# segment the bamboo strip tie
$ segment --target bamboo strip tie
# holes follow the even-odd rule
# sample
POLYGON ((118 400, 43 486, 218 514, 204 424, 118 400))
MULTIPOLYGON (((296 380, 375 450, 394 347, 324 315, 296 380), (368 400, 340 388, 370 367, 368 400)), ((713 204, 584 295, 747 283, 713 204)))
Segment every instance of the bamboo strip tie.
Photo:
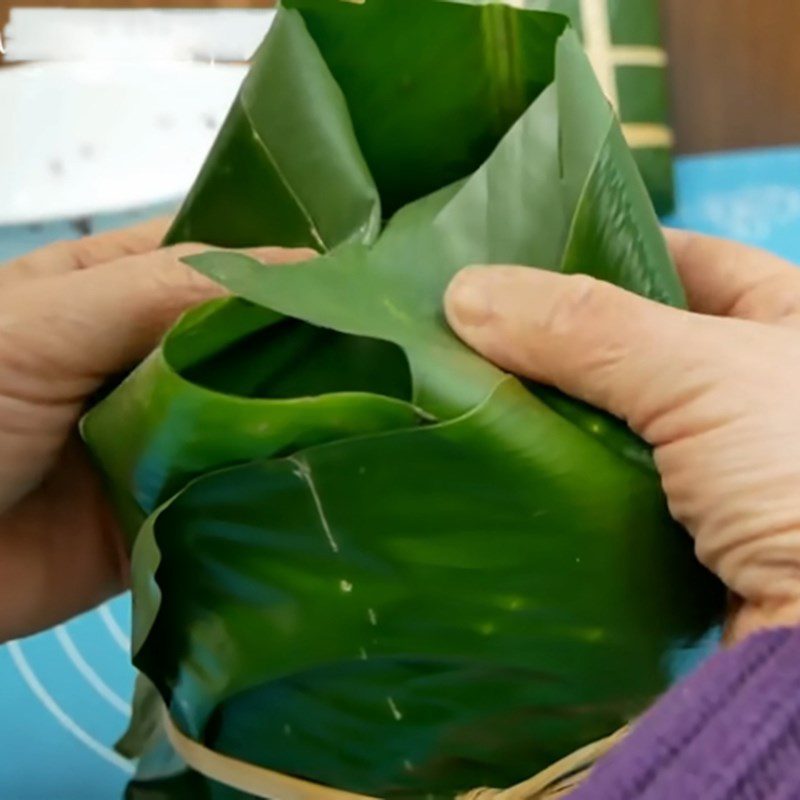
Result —
MULTIPOLYGON (((169 741, 177 753, 192 770, 217 783, 265 800, 380 800, 376 798, 326 786, 244 762, 216 752, 189 738, 179 730, 165 707, 164 712, 164 724, 169 741)), ((479 788, 461 795, 457 800, 555 800, 566 797, 586 779, 594 765, 620 742, 628 732, 626 728, 609 737, 585 747, 558 762, 537 775, 513 787, 506 789, 479 788)))

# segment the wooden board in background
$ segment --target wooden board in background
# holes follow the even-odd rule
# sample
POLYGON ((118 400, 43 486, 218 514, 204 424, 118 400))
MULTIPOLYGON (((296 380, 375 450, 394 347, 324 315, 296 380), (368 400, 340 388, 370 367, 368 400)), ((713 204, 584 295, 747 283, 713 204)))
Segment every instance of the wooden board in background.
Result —
POLYGON ((674 122, 679 150, 683 152, 699 152, 800 142, 800 0, 662 0, 663 25, 671 62, 671 90, 674 122))

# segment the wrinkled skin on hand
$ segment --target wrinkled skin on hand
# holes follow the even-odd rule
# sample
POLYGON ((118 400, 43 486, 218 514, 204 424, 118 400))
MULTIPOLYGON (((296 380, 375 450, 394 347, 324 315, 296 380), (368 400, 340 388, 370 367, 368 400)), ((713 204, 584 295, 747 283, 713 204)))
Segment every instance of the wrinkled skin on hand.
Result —
POLYGON ((733 595, 734 608, 727 635, 735 642, 762 628, 800 624, 800 371, 800 269, 765 252, 706 237, 670 231, 671 248, 688 295, 692 313, 668 308, 582 275, 568 276, 517 267, 474 267, 461 272, 450 286, 445 306, 452 326, 467 343, 502 367, 560 389, 615 414, 652 445, 672 514, 694 535, 698 558, 724 581, 733 595))
MULTIPOLYGON (((184 310, 223 293, 221 288, 181 262, 181 258, 204 250, 204 246, 188 244, 158 249, 167 225, 160 220, 130 229, 52 245, 0 267, 0 642, 30 634, 81 612, 128 587, 128 562, 121 536, 97 475, 78 436, 76 425, 89 399, 105 382, 140 361, 184 310)), ((264 262, 283 262, 310 255, 272 248, 255 252, 264 262)))

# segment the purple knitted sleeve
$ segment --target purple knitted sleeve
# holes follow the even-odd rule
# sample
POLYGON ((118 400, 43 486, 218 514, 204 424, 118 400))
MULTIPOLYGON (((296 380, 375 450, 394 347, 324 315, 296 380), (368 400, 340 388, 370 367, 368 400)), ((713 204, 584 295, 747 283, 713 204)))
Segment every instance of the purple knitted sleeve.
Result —
POLYGON ((771 631, 754 636, 737 647, 714 656, 694 674, 670 691, 637 725, 629 739, 597 767, 586 785, 570 796, 570 800, 800 800, 800 629, 771 631))

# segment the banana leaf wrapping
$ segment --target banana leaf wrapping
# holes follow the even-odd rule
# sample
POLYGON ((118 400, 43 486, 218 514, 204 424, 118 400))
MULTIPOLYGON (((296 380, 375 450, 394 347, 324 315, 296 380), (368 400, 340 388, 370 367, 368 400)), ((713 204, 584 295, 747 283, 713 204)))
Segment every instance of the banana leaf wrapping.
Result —
POLYGON ((451 797, 462 790, 515 783, 587 742, 606 736, 640 712, 673 678, 675 663, 718 621, 722 598, 719 588, 694 561, 689 538, 669 517, 650 453, 621 423, 549 389, 520 382, 481 359, 453 337, 442 316, 441 299, 449 279, 466 263, 515 263, 596 276, 663 303, 685 303, 644 184, 574 31, 563 15, 493 3, 434 0, 285 0, 201 174, 173 226, 168 241, 199 240, 224 248, 267 245, 314 246, 321 257, 303 264, 267 268, 237 252, 212 251, 189 262, 230 289, 234 296, 188 312, 153 354, 83 420, 83 435, 103 470, 133 541, 134 662, 144 675, 125 751, 144 755, 132 797, 238 798, 245 795, 183 770, 164 743, 159 704, 184 735, 222 754, 329 786, 379 797, 451 797))

